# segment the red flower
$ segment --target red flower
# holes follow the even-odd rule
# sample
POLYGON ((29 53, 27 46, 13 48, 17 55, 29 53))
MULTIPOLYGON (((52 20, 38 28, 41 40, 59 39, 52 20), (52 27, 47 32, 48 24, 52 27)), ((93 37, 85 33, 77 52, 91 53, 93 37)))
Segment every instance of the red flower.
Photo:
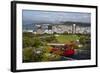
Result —
POLYGON ((73 49, 68 49, 64 51, 63 55, 66 56, 71 56, 75 54, 75 50, 73 49))

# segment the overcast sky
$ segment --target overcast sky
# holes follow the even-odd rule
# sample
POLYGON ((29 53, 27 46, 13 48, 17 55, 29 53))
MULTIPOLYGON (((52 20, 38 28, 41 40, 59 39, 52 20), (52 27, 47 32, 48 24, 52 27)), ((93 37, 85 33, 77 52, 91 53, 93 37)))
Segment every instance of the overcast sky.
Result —
POLYGON ((91 20, 91 14, 89 13, 85 13, 71 12, 59 12, 47 11, 43 11, 29 10, 23 10, 22 15, 23 20, 22 18, 24 26, 26 24, 30 24, 34 23, 32 24, 39 23, 57 23, 69 21, 80 22, 90 23, 91 22, 90 18, 91 20))

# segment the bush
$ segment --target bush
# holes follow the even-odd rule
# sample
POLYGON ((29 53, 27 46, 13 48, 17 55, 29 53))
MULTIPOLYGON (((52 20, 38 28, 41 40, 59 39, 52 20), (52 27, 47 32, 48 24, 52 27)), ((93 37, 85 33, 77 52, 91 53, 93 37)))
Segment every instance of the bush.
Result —
POLYGON ((30 62, 34 61, 33 54, 32 50, 33 52, 33 49, 31 48, 24 48, 23 51, 23 62, 30 62))
POLYGON ((57 40, 54 35, 50 35, 52 36, 46 37, 45 36, 44 40, 49 43, 53 42, 57 42, 57 40))
POLYGON ((62 34, 65 35, 69 33, 66 31, 62 34))
POLYGON ((32 45, 32 47, 38 48, 39 46, 43 46, 43 44, 41 40, 37 37, 36 37, 31 41, 34 41, 32 45))
POLYGON ((90 37, 86 36, 81 36, 79 40, 81 44, 84 44, 82 45, 89 43, 90 43, 90 37))
POLYGON ((30 32, 23 32, 23 36, 28 37, 33 37, 33 34, 30 32))
POLYGON ((31 38, 27 37, 23 37, 23 48, 30 47, 32 46, 33 42, 31 38))

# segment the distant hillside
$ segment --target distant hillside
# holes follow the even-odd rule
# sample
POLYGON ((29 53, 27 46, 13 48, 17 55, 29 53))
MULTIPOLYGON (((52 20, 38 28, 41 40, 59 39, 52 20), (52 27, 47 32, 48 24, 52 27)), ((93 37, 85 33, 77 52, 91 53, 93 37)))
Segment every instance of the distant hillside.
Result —
POLYGON ((67 21, 69 22, 63 22, 63 24, 70 25, 75 24, 79 26, 90 26, 92 24, 88 23, 78 22, 73 22, 67 21))

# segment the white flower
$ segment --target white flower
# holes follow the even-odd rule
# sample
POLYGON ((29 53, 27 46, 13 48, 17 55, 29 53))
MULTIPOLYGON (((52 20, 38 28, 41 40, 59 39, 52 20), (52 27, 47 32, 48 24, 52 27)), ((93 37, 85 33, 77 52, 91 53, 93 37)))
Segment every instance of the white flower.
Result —
POLYGON ((81 43, 79 46, 78 44, 78 47, 82 47, 81 43))
POLYGON ((40 54, 42 52, 40 51, 36 51, 37 54, 40 54))

